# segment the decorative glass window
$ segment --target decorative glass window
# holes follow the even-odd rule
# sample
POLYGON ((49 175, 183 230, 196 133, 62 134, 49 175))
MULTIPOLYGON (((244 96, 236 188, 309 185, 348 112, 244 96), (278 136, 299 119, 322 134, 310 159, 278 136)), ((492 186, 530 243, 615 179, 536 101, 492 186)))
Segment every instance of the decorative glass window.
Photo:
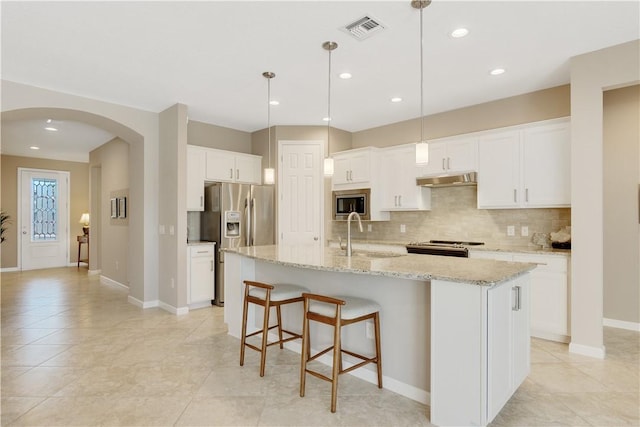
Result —
POLYGON ((56 179, 34 178, 32 182, 32 241, 45 241, 56 240, 57 236, 58 220, 57 204, 58 192, 58 184, 56 179))

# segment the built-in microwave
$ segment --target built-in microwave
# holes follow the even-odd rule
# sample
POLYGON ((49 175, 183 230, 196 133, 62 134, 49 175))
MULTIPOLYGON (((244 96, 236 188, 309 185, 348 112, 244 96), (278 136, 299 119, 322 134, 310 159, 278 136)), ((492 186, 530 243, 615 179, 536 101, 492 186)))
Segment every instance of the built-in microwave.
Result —
POLYGON ((360 189, 356 190, 333 191, 333 211, 335 220, 346 220, 348 216, 351 212, 357 212, 362 220, 370 220, 370 189, 360 189))

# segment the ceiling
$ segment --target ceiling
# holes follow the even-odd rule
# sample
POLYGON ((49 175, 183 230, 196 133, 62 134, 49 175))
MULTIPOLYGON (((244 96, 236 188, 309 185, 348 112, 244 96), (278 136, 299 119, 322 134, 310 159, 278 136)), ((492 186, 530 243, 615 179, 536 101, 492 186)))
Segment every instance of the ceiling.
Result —
MULTIPOLYGON (((179 102, 187 105, 190 119, 250 132, 267 127, 267 81, 261 73, 272 70, 271 95, 281 104, 271 107, 271 125, 323 125, 327 112, 328 52, 322 48, 323 41, 336 41, 339 46, 332 54, 331 126, 353 132, 420 116, 420 53, 419 12, 406 1, 324 1, 76 2, 2 2, 2 79, 157 112, 179 102), (340 28, 366 15, 375 19, 386 28, 360 41, 340 28), (336 77, 347 70, 354 76, 347 81, 336 77), (404 99, 400 103, 389 102, 394 95, 404 99)), ((426 115, 569 83, 569 57, 640 38, 640 1, 585 1, 435 1, 424 10, 424 111, 426 115), (452 38, 450 32, 459 27, 469 28, 468 37, 452 38), (495 77, 488 72, 499 66, 507 72, 495 77)), ((43 128, 40 122, 12 123, 2 122, 2 153, 13 154, 35 138, 29 127, 43 128)), ((87 127, 72 131, 77 124, 72 122, 55 136, 85 152, 110 139, 112 135, 87 136, 87 127)))

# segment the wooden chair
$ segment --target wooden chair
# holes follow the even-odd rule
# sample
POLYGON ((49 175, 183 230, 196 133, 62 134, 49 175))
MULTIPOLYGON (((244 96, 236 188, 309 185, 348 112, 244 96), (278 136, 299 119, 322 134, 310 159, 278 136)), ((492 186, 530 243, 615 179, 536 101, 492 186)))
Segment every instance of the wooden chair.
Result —
POLYGON ((360 298, 344 296, 336 296, 332 297, 307 293, 303 293, 304 303, 303 333, 300 392, 300 396, 304 398, 306 373, 332 383, 331 404, 331 412, 336 412, 338 380, 339 375, 356 369, 370 363, 375 363, 377 367, 378 387, 382 389, 382 372, 380 342, 380 328, 379 317, 380 307, 376 302, 360 298), (375 357, 368 357, 342 348, 341 327, 370 319, 373 320, 375 337, 375 357), (333 345, 312 356, 310 347, 309 321, 316 321, 334 327, 333 345), (332 374, 331 378, 308 368, 307 363, 318 358, 333 349, 332 374), (342 352, 362 360, 362 361, 346 369, 342 368, 342 352))
POLYGON ((309 290, 301 286, 286 284, 268 284, 246 280, 244 282, 245 286, 243 310, 242 330, 240 360, 240 366, 244 366, 245 347, 248 347, 261 353, 260 370, 260 376, 263 377, 265 372, 266 352, 268 346, 278 344, 281 350, 284 343, 295 339, 302 338, 301 334, 282 329, 281 310, 281 305, 303 302, 302 293, 309 290), (264 313, 262 329, 247 335, 247 320, 248 308, 249 302, 264 307, 264 313), (262 334, 262 339, 261 348, 246 342, 246 339, 258 334, 262 334), (268 335, 268 331, 275 328, 278 328, 278 341, 268 343, 267 339, 268 335), (270 313, 272 307, 276 308, 277 321, 276 325, 269 326, 269 321, 270 313), (283 339, 283 333, 291 336, 283 339))

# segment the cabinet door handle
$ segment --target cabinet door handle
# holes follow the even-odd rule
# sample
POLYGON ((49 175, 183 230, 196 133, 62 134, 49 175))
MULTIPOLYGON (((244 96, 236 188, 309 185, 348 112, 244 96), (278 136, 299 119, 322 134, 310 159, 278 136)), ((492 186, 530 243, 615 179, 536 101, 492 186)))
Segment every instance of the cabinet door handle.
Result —
POLYGON ((398 205, 398 196, 396 196, 398 195, 394 196, 394 206, 397 207, 398 205))
POLYGON ((445 158, 442 158, 442 170, 446 170, 445 163, 445 158))
POLYGON ((353 181, 353 172, 351 169, 349 172, 349 180, 352 181, 353 181))
POLYGON ((346 176, 345 180, 348 181, 349 181, 349 171, 347 171, 349 170, 345 171, 345 176, 346 176))
POLYGON ((450 161, 450 157, 448 157, 447 160, 447 169, 451 169, 450 161))
POLYGON ((516 286, 511 289, 516 292, 515 293, 515 300, 513 305, 512 306, 512 311, 520 311, 521 307, 521 286, 516 286))
POLYGON ((239 179, 239 169, 236 169, 236 179, 239 179))
POLYGON ((525 201, 528 202, 529 200, 529 191, 527 187, 525 190, 525 201))
POLYGON ((401 197, 403 196, 399 195, 398 198, 398 206, 401 207, 402 205, 401 197))
POLYGON ((233 179, 233 168, 230 168, 230 173, 229 178, 232 179, 233 179))
POLYGON ((200 207, 203 207, 203 196, 200 196, 200 207))
POLYGON ((210 271, 213 271, 213 267, 215 267, 213 265, 214 263, 212 259, 210 262, 210 271))
POLYGON ((513 192, 514 198, 514 202, 517 203, 517 189, 514 189, 513 192))

